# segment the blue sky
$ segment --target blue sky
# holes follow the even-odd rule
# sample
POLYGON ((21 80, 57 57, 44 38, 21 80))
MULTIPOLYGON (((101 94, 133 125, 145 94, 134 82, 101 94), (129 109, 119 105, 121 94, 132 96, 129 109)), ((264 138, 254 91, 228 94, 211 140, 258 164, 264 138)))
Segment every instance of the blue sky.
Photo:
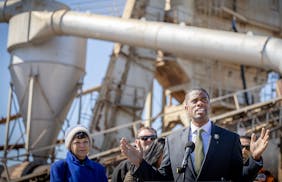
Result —
POLYGON ((1 23, 0 26, 0 75, 1 73, 0 80, 1 87, 0 98, 0 116, 3 117, 6 112, 6 106, 8 94, 9 84, 10 77, 8 69, 9 61, 9 55, 6 50, 7 36, 7 31, 8 25, 6 24, 1 23))

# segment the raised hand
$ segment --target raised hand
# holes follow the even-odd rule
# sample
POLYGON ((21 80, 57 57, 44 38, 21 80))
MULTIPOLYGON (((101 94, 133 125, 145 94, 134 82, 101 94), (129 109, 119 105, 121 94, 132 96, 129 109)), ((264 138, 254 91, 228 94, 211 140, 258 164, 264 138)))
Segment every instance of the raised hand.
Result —
POLYGON ((137 146, 135 147, 130 144, 125 138, 122 138, 120 141, 120 148, 122 153, 127 157, 129 161, 135 165, 137 168, 141 164, 143 157, 143 150, 140 144, 140 141, 137 141, 137 146))
POLYGON ((259 160, 262 154, 266 149, 268 144, 269 139, 269 135, 270 131, 269 130, 265 130, 265 128, 262 128, 260 136, 256 141, 256 137, 254 133, 252 134, 251 139, 250 145, 250 149, 252 156, 255 160, 259 160))

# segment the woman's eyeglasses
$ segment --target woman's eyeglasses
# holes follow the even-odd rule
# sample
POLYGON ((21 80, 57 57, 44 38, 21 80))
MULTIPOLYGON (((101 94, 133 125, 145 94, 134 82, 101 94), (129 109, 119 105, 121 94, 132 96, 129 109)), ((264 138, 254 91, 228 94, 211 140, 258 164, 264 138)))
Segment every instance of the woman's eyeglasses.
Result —
POLYGON ((151 141, 156 139, 158 137, 155 135, 151 135, 147 136, 141 136, 137 138, 144 141, 147 141, 149 138, 151 141))

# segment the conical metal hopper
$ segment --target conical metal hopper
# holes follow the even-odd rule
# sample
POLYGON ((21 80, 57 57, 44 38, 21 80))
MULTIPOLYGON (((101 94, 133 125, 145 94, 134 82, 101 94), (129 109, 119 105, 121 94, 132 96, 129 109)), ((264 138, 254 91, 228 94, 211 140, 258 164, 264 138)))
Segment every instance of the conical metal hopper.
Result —
POLYGON ((32 154, 35 160, 46 159, 52 150, 52 148, 45 150, 38 150, 41 148, 51 145, 55 143, 59 132, 61 128, 70 105, 77 91, 80 82, 85 73, 86 39, 66 36, 62 36, 58 37, 55 37, 43 43, 30 45, 26 45, 22 47, 15 48, 10 51, 12 56, 10 68, 12 81, 14 85, 21 112, 27 128, 27 136, 26 141, 29 143, 25 146, 32 154))

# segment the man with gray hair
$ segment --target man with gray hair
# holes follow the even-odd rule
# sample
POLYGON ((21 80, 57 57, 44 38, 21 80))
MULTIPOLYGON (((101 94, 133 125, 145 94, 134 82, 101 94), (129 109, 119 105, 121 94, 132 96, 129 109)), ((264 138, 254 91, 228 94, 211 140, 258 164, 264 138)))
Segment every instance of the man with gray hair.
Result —
MULTIPOLYGON (((139 143, 143 151, 146 151, 155 139, 157 139, 157 133, 155 129, 151 127, 142 127, 137 131, 137 135, 135 140, 135 144, 139 143)), ((120 163, 115 169, 113 172, 112 177, 112 182, 123 182, 129 170, 131 164, 130 161, 126 160, 125 160, 121 162, 120 163)))

